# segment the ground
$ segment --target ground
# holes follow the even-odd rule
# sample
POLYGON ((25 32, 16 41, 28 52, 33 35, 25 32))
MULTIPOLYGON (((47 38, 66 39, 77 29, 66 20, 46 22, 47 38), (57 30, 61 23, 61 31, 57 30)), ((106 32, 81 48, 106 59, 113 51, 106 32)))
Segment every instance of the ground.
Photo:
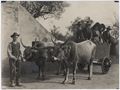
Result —
MULTIPOLYGON (((33 69, 33 67, 31 65, 31 63, 26 64, 25 65, 26 61, 22 67, 22 75, 21 79, 23 86, 24 87, 13 87, 19 89, 17 88, 34 89, 94 89, 107 89, 105 88, 111 89, 115 89, 119 88, 119 66, 118 61, 120 60, 113 59, 112 62, 114 62, 111 67, 108 73, 106 74, 102 74, 100 66, 94 66, 93 69, 93 75, 92 80, 87 80, 88 76, 88 73, 77 71, 76 80, 76 84, 74 85, 70 84, 70 83, 72 79, 72 75, 70 72, 69 78, 69 82, 66 84, 64 85, 60 83, 64 80, 64 76, 60 75, 55 75, 57 68, 57 64, 53 63, 49 63, 45 66, 47 66, 46 71, 47 72, 46 75, 47 80, 44 81, 40 80, 36 80, 37 73, 35 71, 31 73, 30 74, 31 68, 33 69)), ((2 68, 2 87, 3 89, 12 88, 10 87, 9 86, 9 73, 8 75, 9 69, 9 65, 7 60, 7 64, 4 63, 1 65, 6 67, 4 68, 2 68)), ((103 45, 97 45, 96 58, 102 58, 106 56, 109 56, 109 47, 105 44, 103 45)), ((34 68, 35 70, 38 68, 34 68)))
MULTIPOLYGON (((43 81, 41 80, 36 80, 36 77, 37 73, 23 75, 21 78, 21 79, 23 86, 21 87, 13 87, 17 89, 19 88, 34 89, 94 89, 92 88, 96 89, 97 88, 104 89, 108 88, 109 89, 115 89, 119 88, 119 64, 113 64, 110 69, 108 73, 106 74, 102 74, 101 69, 101 67, 99 66, 94 66, 93 73, 93 75, 92 80, 87 80, 88 74, 88 73, 81 72, 77 71, 76 80, 76 84, 74 85, 70 84, 70 83, 72 79, 72 74, 69 75, 69 79, 68 83, 64 85, 65 84, 61 84, 62 80, 63 82, 64 76, 60 75, 55 75, 55 72, 47 72, 47 76, 46 77, 47 79, 43 81)), ((9 88, 13 89, 12 88, 8 86, 9 77, 5 77, 3 78, 2 87, 4 89, 9 88)))

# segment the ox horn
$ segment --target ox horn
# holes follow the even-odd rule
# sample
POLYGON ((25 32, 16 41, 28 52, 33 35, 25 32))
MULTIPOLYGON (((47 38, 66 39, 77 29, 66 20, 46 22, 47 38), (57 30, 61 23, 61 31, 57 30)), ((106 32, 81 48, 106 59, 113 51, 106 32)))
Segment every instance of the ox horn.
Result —
POLYGON ((70 39, 69 37, 62 45, 61 43, 61 46, 65 45, 70 39))
POLYGON ((52 38, 52 35, 51 37, 51 40, 55 46, 56 45, 56 41, 55 43, 56 39, 56 37, 54 41, 52 38))
POLYGON ((20 41, 23 47, 26 48, 28 47, 24 45, 21 38, 20 37, 20 41))

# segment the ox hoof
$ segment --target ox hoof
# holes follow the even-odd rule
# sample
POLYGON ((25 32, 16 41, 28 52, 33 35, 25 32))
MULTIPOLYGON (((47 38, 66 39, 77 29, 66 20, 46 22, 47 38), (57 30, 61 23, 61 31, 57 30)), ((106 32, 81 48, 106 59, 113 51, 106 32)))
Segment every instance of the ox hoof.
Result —
POLYGON ((37 77, 36 80, 40 80, 40 77, 37 77))
POLYGON ((88 76, 88 80, 91 80, 90 76, 89 78, 88 76))
POLYGON ((56 73, 56 75, 59 75, 59 73, 56 73))
POLYGON ((72 81, 72 84, 75 85, 75 81, 72 81))
POLYGON ((64 80, 61 84, 65 84, 64 80))
POLYGON ((66 84, 66 81, 64 81, 60 84, 66 84))
POLYGON ((61 75, 64 76, 65 76, 65 74, 61 75))
POLYGON ((46 79, 44 78, 40 79, 43 81, 46 79))
POLYGON ((43 77, 40 79, 44 81, 46 79, 45 76, 41 76, 43 77))

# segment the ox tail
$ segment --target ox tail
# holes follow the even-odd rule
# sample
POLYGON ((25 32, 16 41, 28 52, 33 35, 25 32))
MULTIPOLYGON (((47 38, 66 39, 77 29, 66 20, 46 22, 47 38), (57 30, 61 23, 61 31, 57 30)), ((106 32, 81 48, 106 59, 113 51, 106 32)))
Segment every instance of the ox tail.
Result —
POLYGON ((96 49, 97 48, 96 45, 95 45, 92 52, 91 59, 94 60, 95 59, 96 49))
POLYGON ((90 36, 89 40, 93 41, 92 40, 93 38, 93 34, 91 29, 90 31, 90 36))

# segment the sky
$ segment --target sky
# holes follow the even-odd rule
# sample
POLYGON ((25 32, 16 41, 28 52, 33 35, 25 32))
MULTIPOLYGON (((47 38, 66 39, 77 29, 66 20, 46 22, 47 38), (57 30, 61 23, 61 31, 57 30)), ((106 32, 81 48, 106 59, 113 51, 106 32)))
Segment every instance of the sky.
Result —
POLYGON ((41 17, 37 18, 38 22, 41 24, 49 31, 53 28, 53 24, 54 25, 61 28, 58 29, 59 31, 60 32, 65 35, 65 34, 68 29, 66 27, 70 26, 71 25, 71 21, 74 21, 76 17, 79 17, 83 19, 85 18, 83 17, 90 16, 90 18, 95 22, 93 23, 97 22, 104 23, 106 25, 112 25, 115 21, 114 15, 118 18, 116 19, 120 19, 118 17, 119 7, 118 3, 114 3, 113 1, 105 1, 107 2, 103 1, 105 2, 101 1, 76 1, 74 2, 72 1, 67 2, 71 5, 70 6, 65 8, 65 12, 64 12, 59 20, 58 20, 54 18, 50 18, 46 20, 45 20, 42 18, 41 17))

